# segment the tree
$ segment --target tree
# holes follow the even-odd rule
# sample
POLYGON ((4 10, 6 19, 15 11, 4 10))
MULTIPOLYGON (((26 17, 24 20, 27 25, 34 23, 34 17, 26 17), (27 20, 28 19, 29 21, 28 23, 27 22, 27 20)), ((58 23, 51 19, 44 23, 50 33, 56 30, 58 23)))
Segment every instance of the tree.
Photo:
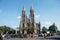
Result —
POLYGON ((55 33, 57 32, 57 27, 54 22, 49 28, 49 31, 55 33))
POLYGON ((8 34, 15 34, 16 32, 16 30, 10 30, 9 29, 8 34))
POLYGON ((47 28, 45 27, 42 28, 42 33, 46 33, 47 32, 47 28))
POLYGON ((15 30, 5 25, 4 26, 0 26, 0 33, 6 34, 8 32, 9 33, 13 33, 14 35, 15 31, 15 30), (10 32, 11 31, 13 32, 10 32))

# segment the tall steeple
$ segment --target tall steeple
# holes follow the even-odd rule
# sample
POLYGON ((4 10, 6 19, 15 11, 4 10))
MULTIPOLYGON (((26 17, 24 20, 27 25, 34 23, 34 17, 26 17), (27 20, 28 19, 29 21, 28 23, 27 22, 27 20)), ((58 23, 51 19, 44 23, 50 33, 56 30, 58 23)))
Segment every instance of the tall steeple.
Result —
POLYGON ((32 6, 30 8, 30 25, 34 26, 34 10, 32 6))
POLYGON ((27 26, 26 17, 25 13, 26 15, 26 10, 25 5, 22 10, 22 14, 21 18, 22 24, 21 23, 22 27, 22 34, 25 35, 27 34, 27 30, 26 32, 27 28, 26 30, 27 26))
POLYGON ((30 10, 34 10, 32 4, 30 10))
POLYGON ((23 8, 23 11, 26 11, 25 5, 23 8))
POLYGON ((30 10, 30 14, 33 14, 34 16, 34 9, 32 5, 31 4, 30 10))
POLYGON ((37 33, 36 26, 35 20, 34 17, 34 10, 32 5, 30 8, 30 27, 31 25, 34 29, 33 30, 35 35, 37 33))
POLYGON ((26 10, 25 5, 22 10, 22 16, 25 16, 26 10))

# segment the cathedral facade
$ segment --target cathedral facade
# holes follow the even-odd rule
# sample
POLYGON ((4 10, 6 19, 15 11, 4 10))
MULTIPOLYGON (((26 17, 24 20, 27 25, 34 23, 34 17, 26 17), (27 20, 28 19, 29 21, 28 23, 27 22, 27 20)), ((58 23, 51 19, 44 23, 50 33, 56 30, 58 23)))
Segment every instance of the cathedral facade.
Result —
POLYGON ((20 29, 20 34, 25 35, 32 33, 30 34, 36 34, 40 33, 40 28, 41 30, 40 25, 40 23, 36 23, 35 21, 34 10, 32 6, 30 8, 30 13, 29 18, 27 18, 26 13, 26 9, 27 8, 23 7, 22 12, 20 23, 19 27, 20 29))

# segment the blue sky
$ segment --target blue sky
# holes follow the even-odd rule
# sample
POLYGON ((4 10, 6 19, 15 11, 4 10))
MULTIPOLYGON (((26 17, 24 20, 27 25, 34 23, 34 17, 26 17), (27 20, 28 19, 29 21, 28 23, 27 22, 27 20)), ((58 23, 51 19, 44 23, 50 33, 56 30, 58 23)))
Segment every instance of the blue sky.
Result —
POLYGON ((22 9, 24 5, 26 8, 26 14, 29 18, 30 8, 30 6, 33 5, 35 16, 35 18, 36 22, 40 22, 41 23, 41 27, 45 26, 46 27, 48 28, 54 21, 60 31, 60 17, 59 19, 60 15, 60 0, 32 0, 34 1, 30 0, 0 0, 0 27, 2 25, 6 25, 11 27, 15 29, 17 28, 15 27, 19 27, 20 19, 21 13, 22 15, 22 9))

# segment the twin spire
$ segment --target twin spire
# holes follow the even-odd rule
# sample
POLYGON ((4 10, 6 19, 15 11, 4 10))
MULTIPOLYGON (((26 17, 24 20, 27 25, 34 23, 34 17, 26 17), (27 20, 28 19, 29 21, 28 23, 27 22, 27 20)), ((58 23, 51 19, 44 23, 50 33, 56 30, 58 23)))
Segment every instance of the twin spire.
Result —
MULTIPOLYGON (((26 7, 24 6, 23 5, 23 10, 26 11, 26 7)), ((30 10, 33 10, 33 6, 32 7, 31 5, 30 10)))

